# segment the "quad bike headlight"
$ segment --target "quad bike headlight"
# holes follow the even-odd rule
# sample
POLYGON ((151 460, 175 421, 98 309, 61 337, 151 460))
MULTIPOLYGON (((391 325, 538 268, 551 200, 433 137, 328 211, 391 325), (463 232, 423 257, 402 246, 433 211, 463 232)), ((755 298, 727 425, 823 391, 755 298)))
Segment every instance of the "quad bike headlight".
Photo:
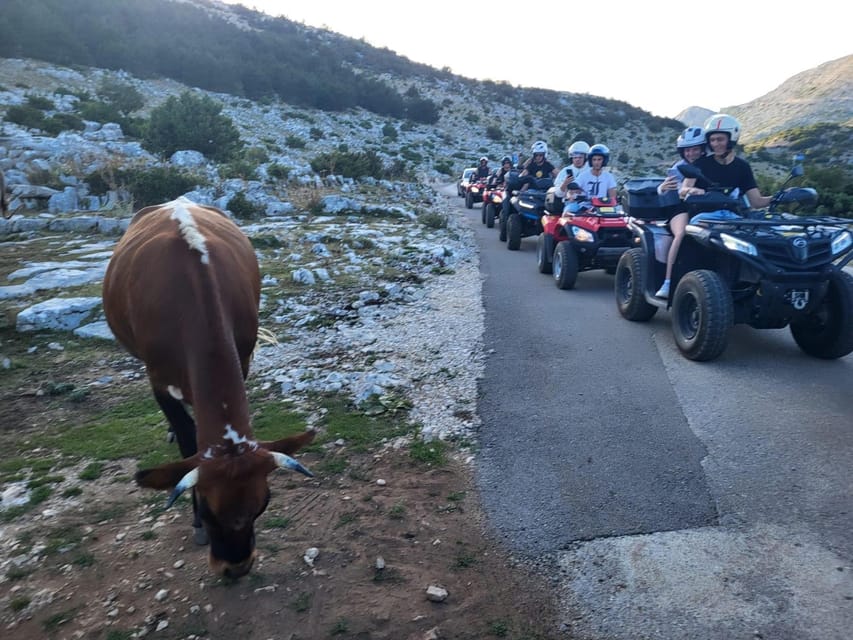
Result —
POLYGON ((831 243, 831 252, 832 256, 835 256, 849 248, 853 242, 853 237, 849 231, 844 231, 836 236, 831 243))
POLYGON ((593 233, 583 228, 573 225, 572 224, 571 229, 572 233, 575 239, 581 242, 594 242, 595 238, 593 233))
POLYGON ((518 202, 518 206, 525 209, 531 210, 535 209, 535 205, 531 203, 523 200, 519 200, 518 202))
POLYGON ((758 256, 758 251, 754 245, 739 238, 721 232, 720 237, 725 247, 731 251, 741 252, 751 256, 758 256))
POLYGON ((471 187, 471 192, 475 194, 478 194, 479 192, 479 188, 477 187, 471 187))

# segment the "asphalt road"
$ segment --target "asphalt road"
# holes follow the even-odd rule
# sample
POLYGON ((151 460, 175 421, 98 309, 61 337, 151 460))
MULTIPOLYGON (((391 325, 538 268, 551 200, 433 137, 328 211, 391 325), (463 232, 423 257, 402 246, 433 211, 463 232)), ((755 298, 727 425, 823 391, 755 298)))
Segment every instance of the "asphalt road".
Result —
POLYGON ((535 238, 524 238, 520 251, 508 251, 495 230, 481 225, 479 205, 465 213, 480 242, 488 358, 480 391, 479 413, 483 422, 477 466, 478 483, 492 528, 517 555, 534 560, 555 582, 567 637, 600 640, 733 640, 739 638, 778 640, 849 640, 853 630, 853 355, 838 361, 820 361, 801 354, 786 329, 757 331, 741 325, 733 329, 728 350, 712 363, 694 363, 682 357, 673 343, 668 313, 660 312, 650 323, 630 323, 617 314, 612 277, 598 271, 581 273, 574 291, 562 291, 536 269, 535 238))

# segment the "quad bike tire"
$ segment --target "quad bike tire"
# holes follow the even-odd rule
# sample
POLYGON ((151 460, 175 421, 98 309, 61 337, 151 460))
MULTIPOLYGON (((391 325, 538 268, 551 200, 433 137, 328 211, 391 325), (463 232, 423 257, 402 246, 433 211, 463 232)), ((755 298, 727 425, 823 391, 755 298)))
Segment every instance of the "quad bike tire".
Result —
POLYGON ((718 273, 710 270, 695 270, 687 273, 679 282, 672 300, 672 328, 676 344, 684 356, 693 361, 710 361, 721 355, 727 346, 729 331, 733 323, 734 309, 730 289, 718 273))
POLYGON ((523 222, 520 214, 517 213, 513 213, 509 215, 507 222, 507 250, 516 251, 520 249, 522 236, 522 228, 523 222))
POLYGON ((493 228, 495 223, 495 217, 496 215, 495 210, 495 206, 492 202, 485 206, 485 223, 488 228, 493 228))
POLYGON ((472 209, 473 207, 473 195, 470 191, 466 193, 465 198, 465 205, 467 209, 472 209))
POLYGON ((835 271, 830 274, 828 289, 818 308, 812 313, 791 323, 790 330, 795 341, 802 351, 811 356, 823 359, 837 359, 845 356, 853 351, 853 276, 843 271, 835 271))
POLYGON ((556 286, 560 289, 566 290, 573 289, 576 283, 579 269, 579 263, 576 251, 570 242, 565 241, 557 244, 553 257, 552 272, 556 286))
POLYGON ((481 223, 485 225, 486 223, 486 206, 484 205, 481 209, 481 223))
POLYGON ((656 313, 659 308, 646 301, 644 293, 646 288, 645 257, 643 250, 639 248, 632 248, 622 254, 615 270, 614 288, 618 310, 623 317, 630 321, 642 322, 650 320, 656 313))
POLYGON ((551 274, 553 266, 554 246, 555 244, 553 235, 542 233, 538 236, 537 243, 537 266, 540 274, 551 274))
POLYGON ((502 209, 499 216, 499 241, 506 242, 507 238, 507 222, 508 214, 502 209))

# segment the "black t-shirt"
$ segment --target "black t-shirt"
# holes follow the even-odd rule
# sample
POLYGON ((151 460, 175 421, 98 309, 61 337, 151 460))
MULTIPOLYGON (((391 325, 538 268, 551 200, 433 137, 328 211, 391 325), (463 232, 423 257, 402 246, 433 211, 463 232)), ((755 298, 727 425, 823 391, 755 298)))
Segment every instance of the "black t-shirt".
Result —
POLYGON ((719 164, 712 156, 704 156, 697 159, 693 164, 710 180, 712 184, 701 184, 705 181, 697 180, 697 186, 706 189, 716 183, 716 186, 721 187, 727 192, 735 188, 739 189, 740 195, 744 195, 749 190, 758 187, 749 163, 739 157, 735 157, 732 162, 726 165, 719 164))
POLYGON ((479 178, 485 178, 489 176, 490 171, 487 165, 481 165, 477 167, 476 176, 479 178))
POLYGON ((537 179, 546 178, 550 178, 555 168, 547 159, 540 165, 535 164, 532 158, 525 164, 524 168, 527 172, 527 174, 537 179))

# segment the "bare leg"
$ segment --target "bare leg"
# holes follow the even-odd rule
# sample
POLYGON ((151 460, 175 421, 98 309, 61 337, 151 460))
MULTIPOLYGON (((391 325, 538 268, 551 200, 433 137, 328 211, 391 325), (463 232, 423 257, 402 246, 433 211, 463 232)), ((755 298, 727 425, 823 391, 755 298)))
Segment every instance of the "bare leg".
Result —
POLYGON ((679 213, 670 220, 670 228, 674 237, 668 252, 665 279, 670 281, 673 265, 684 234, 688 219, 687 213, 679 213))

